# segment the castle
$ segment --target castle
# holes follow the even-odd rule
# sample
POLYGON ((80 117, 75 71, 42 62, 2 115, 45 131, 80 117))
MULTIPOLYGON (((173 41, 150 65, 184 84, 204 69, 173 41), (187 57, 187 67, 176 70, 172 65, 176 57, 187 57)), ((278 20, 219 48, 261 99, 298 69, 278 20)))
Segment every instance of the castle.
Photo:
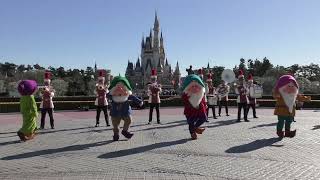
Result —
POLYGON ((180 78, 181 76, 178 61, 174 71, 172 69, 166 57, 162 32, 160 32, 160 26, 157 14, 155 14, 155 18, 153 30, 154 31, 150 30, 149 36, 145 38, 142 38, 141 47, 141 54, 136 63, 128 61, 128 65, 126 69, 126 73, 125 74, 134 89, 144 89, 150 80, 151 72, 152 69, 157 69, 158 83, 162 84, 162 89, 175 90, 180 87, 180 78))

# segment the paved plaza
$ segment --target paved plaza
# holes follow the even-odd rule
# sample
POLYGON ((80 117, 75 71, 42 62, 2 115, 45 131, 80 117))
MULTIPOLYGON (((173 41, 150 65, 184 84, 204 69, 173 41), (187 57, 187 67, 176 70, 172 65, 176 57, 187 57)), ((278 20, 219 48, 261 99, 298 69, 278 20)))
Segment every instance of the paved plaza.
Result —
POLYGON ((99 127, 95 128, 95 111, 79 112, 73 111, 55 112, 55 129, 49 129, 49 121, 47 117, 46 129, 40 131, 34 140, 22 143, 18 139, 15 132, 21 127, 21 114, 0 114, 0 179, 134 179, 268 179, 320 179, 320 111, 304 110, 297 111, 296 121, 292 127, 297 129, 297 136, 291 139, 287 137, 280 141, 276 136, 275 130, 276 118, 273 114, 273 109, 257 109, 259 119, 252 119, 251 110, 249 116, 250 122, 236 123, 236 109, 231 108, 231 116, 226 117, 224 113, 217 119, 209 118, 210 122, 203 125, 207 127, 203 135, 199 135, 199 140, 191 141, 182 108, 161 108, 161 125, 155 124, 147 125, 148 115, 148 109, 134 111, 133 122, 130 130, 135 133, 131 140, 126 140, 122 135, 119 142, 112 142, 112 127, 106 127, 103 116, 99 127))

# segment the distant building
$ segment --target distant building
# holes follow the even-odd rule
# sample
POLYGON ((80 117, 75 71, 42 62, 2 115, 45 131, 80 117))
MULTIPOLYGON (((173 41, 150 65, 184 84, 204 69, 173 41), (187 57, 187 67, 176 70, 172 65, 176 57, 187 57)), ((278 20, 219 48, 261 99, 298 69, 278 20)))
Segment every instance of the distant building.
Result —
POLYGON ((163 89, 178 89, 180 85, 180 78, 181 76, 178 61, 173 72, 171 64, 169 64, 165 54, 164 41, 163 36, 161 31, 160 33, 160 26, 157 14, 155 14, 155 20, 153 30, 154 31, 150 30, 149 36, 145 38, 142 38, 141 47, 141 55, 137 60, 135 64, 129 61, 127 66, 125 75, 131 83, 134 89, 144 89, 150 80, 151 72, 152 69, 156 69, 158 77, 158 82, 162 84, 163 89))
POLYGON ((6 91, 5 82, 4 80, 0 80, 0 94, 5 93, 6 93, 7 89, 6 91))

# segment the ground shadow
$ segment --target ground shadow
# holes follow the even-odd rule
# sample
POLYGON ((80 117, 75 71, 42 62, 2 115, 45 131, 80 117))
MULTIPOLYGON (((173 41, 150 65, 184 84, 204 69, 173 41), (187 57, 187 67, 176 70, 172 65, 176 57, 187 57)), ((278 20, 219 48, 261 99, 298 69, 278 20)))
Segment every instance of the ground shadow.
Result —
POLYGON ((42 130, 38 130, 37 133, 38 134, 46 134, 58 132, 63 132, 68 131, 79 130, 92 128, 94 127, 82 127, 80 128, 63 129, 53 130, 49 129, 45 130, 46 129, 42 130))
POLYGON ((281 141, 281 139, 277 138, 270 138, 268 139, 262 139, 251 142, 250 143, 237 146, 230 148, 225 151, 227 153, 244 153, 257 150, 258 149, 259 149, 263 148, 267 146, 282 147, 278 145, 272 145, 275 143, 281 141))
MULTIPOLYGON (((184 123, 179 123, 175 124, 171 123, 173 125, 165 125, 167 124, 159 125, 147 128, 135 130, 131 131, 134 132, 145 131, 157 129, 164 129, 176 127, 180 126, 187 125, 187 121, 185 120, 181 122, 183 122, 184 123)), ((150 126, 149 124, 148 126, 150 126)))
POLYGON ((69 151, 75 151, 84 150, 92 147, 101 146, 109 144, 113 142, 114 141, 111 140, 107 141, 97 142, 89 144, 84 144, 68 146, 60 148, 52 149, 47 149, 38 151, 30 152, 14 155, 1 158, 1 160, 11 160, 29 158, 39 156, 52 154, 69 151))
POLYGON ((320 125, 314 125, 312 129, 310 130, 315 130, 320 129, 320 125))
POLYGON ((275 126, 278 124, 276 123, 270 123, 268 124, 263 124, 252 127, 250 129, 258 128, 263 127, 275 126))
MULTIPOLYGON (((20 143, 22 141, 19 140, 15 140, 15 141, 1 142, 0 145, 1 146, 7 145, 20 143)), ((17 137, 18 137, 18 136, 17 135, 17 137)))
POLYGON ((215 123, 212 125, 205 126, 208 128, 214 128, 222 126, 225 126, 238 123, 237 120, 238 119, 230 119, 232 120, 218 121, 214 121, 211 123, 215 123))
POLYGON ((121 150, 119 151, 111 152, 98 156, 98 158, 108 159, 113 158, 121 157, 136 154, 143 153, 147 151, 164 147, 172 146, 174 145, 183 144, 190 140, 187 139, 183 139, 179 140, 166 142, 162 142, 149 145, 138 147, 130 149, 121 150))
POLYGON ((0 135, 12 134, 15 133, 16 135, 17 131, 12 131, 10 132, 0 132, 0 135))

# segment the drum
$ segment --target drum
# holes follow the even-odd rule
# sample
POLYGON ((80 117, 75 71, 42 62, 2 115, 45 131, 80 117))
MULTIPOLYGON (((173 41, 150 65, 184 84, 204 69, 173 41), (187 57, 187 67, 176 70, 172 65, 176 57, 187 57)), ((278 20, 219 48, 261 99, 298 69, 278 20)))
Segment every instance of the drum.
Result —
POLYGON ((250 88, 250 97, 257 98, 261 98, 263 94, 263 90, 262 86, 256 85, 255 86, 250 88))
POLYGON ((209 105, 217 105, 218 98, 216 97, 218 96, 208 96, 207 98, 208 102, 207 100, 208 104, 209 105))

